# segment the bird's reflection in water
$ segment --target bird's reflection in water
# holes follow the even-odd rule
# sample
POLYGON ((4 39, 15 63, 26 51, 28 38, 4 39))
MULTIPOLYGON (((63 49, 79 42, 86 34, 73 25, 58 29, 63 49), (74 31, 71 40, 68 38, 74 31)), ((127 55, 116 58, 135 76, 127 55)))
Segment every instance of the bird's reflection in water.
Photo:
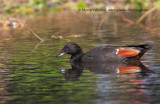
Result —
POLYGON ((70 66, 73 67, 71 69, 67 69, 66 71, 66 69, 58 68, 59 71, 60 69, 60 71, 64 76, 64 78, 68 80, 73 81, 77 80, 81 75, 83 71, 84 68, 80 65, 76 64, 70 66))
POLYGON ((144 66, 140 61, 130 61, 132 62, 122 63, 112 63, 108 64, 104 63, 71 63, 72 68, 70 69, 66 69, 58 68, 59 71, 60 69, 60 71, 64 76, 67 80, 74 81, 78 79, 81 75, 82 74, 84 69, 90 70, 92 73, 97 74, 105 74, 122 73, 136 73, 138 72, 142 74, 142 75, 146 75, 146 73, 153 73, 153 71, 144 66))

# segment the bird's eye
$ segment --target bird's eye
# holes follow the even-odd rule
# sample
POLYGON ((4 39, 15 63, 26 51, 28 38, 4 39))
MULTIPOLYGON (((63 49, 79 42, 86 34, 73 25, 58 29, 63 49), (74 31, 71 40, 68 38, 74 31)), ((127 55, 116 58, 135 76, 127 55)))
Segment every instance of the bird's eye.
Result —
POLYGON ((65 48, 68 50, 70 50, 70 48, 68 47, 65 48))

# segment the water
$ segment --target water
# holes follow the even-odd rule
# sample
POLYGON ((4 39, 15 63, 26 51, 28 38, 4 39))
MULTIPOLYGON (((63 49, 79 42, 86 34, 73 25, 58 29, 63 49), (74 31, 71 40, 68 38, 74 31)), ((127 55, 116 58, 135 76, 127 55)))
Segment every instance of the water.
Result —
MULTIPOLYGON (((73 104, 142 104, 158 104, 160 101, 159 97, 160 93, 160 53, 159 55, 160 44, 158 30, 152 30, 151 26, 147 29, 135 24, 129 25, 117 16, 107 15, 104 23, 100 27, 99 24, 104 17, 104 14, 99 14, 91 15, 80 13, 70 12, 72 13, 63 12, 47 16, 38 16, 32 19, 27 20, 25 29, 8 31, 0 32, 6 35, 1 36, 0 45, 0 70, 1 74, 0 89, 0 99, 2 104, 73 104), (108 45, 121 45, 150 44, 154 47, 144 55, 141 61, 146 68, 155 72, 153 73, 140 73, 141 68, 136 69, 128 72, 120 73, 112 70, 112 66, 107 65, 95 67, 91 65, 89 68, 78 68, 78 70, 72 70, 73 68, 69 62, 69 55, 66 55, 60 58, 55 57, 67 42, 74 42, 79 44, 82 48, 84 52, 86 52, 94 47, 108 45), (32 28, 31 29, 46 41, 41 43, 40 43, 38 39, 26 31, 26 27, 32 28), (111 69, 111 71, 106 71, 105 68, 111 69), (66 70, 63 74, 62 70, 66 70)), ((156 26, 158 27, 158 21, 155 21, 156 26)))

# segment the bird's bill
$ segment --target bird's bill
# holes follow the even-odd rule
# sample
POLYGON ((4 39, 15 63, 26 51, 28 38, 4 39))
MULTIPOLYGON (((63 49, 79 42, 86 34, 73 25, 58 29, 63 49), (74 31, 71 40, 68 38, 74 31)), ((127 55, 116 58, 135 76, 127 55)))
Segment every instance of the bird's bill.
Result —
POLYGON ((62 56, 66 54, 65 52, 62 52, 55 57, 59 57, 62 56))

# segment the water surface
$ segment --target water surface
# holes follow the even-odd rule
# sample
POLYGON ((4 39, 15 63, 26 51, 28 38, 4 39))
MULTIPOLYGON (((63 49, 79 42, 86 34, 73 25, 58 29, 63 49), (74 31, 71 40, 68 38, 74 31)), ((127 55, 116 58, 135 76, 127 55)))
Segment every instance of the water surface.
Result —
MULTIPOLYGON (((70 12, 72 13, 63 12, 47 16, 38 16, 32 19, 27 20, 26 27, 30 28, 46 41, 41 44, 38 39, 31 34, 27 32, 25 28, 17 31, 1 32, 6 35, 1 38, 0 47, 1 54, 0 55, 1 60, 0 65, 1 70, 0 95, 1 103, 4 104, 73 104, 141 104, 155 104, 160 102, 159 95, 160 97, 160 53, 159 55, 160 48, 160 34, 155 30, 147 29, 135 24, 128 25, 127 23, 121 20, 118 16, 110 15, 106 15, 105 23, 104 21, 101 27, 99 24, 106 14, 97 14, 91 15, 80 13, 70 12), (69 61, 70 56, 66 55, 60 58, 55 57, 67 42, 74 42, 79 44, 85 52, 95 47, 107 45, 125 45, 150 44, 154 47, 145 54, 141 60, 143 62, 144 66, 155 72, 153 73, 142 73, 135 71, 124 73, 99 73, 85 68, 79 71, 74 79, 68 79, 58 68, 64 69, 69 71, 72 67, 69 61)), ((154 22, 158 25, 158 20, 154 22)), ((101 70, 97 68, 93 70, 101 70)))

